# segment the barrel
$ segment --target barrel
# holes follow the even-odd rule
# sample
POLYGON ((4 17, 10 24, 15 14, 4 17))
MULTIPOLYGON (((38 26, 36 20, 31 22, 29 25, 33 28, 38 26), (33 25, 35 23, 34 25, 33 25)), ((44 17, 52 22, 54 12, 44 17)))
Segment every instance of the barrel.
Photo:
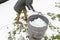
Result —
POLYGON ((28 24, 28 28, 29 40, 41 40, 43 37, 48 27, 49 21, 45 16, 36 14, 34 15, 30 15, 32 16, 28 17, 27 23, 28 23, 27 26, 28 24), (40 18, 48 25, 41 27, 36 27, 32 25, 29 23, 31 21, 33 21, 38 18, 40 18))

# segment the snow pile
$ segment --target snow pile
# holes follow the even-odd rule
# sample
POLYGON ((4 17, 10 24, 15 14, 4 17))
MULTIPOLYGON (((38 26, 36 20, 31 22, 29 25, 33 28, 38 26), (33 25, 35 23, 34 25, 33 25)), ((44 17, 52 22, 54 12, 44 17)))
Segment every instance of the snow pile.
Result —
POLYGON ((41 18, 37 18, 39 19, 36 19, 33 21, 28 22, 33 26, 36 27, 43 27, 47 25, 46 22, 44 22, 41 18))

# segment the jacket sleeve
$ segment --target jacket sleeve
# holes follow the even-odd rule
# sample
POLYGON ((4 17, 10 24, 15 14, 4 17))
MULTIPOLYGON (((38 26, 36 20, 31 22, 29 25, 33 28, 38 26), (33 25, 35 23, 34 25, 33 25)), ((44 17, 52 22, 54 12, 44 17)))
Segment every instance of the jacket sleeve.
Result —
POLYGON ((26 0, 26 5, 30 11, 30 4, 32 4, 32 0, 26 0))
POLYGON ((30 6, 31 10, 35 11, 32 5, 33 4, 28 5, 30 6))
POLYGON ((29 10, 32 9, 34 11, 35 11, 32 5, 33 0, 26 0, 26 4, 29 10))

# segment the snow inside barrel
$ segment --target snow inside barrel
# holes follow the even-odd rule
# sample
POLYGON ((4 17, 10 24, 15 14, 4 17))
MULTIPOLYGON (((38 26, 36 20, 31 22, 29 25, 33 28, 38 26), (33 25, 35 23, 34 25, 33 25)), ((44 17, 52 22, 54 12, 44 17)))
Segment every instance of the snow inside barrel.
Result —
POLYGON ((28 18, 27 22, 28 20, 28 28, 29 40, 41 40, 43 37, 48 27, 49 20, 44 16, 40 15, 32 15, 28 18))

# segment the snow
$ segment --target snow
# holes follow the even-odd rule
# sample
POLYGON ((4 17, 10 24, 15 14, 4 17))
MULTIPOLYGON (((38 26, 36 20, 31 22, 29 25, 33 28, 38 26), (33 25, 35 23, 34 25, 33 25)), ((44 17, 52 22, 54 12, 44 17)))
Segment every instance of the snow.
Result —
MULTIPOLYGON (((10 30, 11 32, 13 28, 13 24, 12 24, 16 15, 16 13, 13 8, 14 8, 15 3, 19 0, 10 0, 2 4, 0 4, 0 40, 9 40, 7 39, 8 35, 8 33, 10 30), (6 26, 7 27, 8 25, 9 29, 7 30, 6 26)), ((42 12, 43 14, 47 14, 45 13, 49 12, 53 13, 58 14, 56 13, 60 14, 60 8, 59 10, 56 6, 55 8, 55 2, 60 2, 60 0, 34 0, 33 6, 35 10, 42 12)), ((53 34, 53 30, 52 32, 48 27, 48 29, 46 33, 48 36, 52 35, 53 34)), ((27 10, 30 12, 28 12, 28 16, 32 15, 33 14, 38 14, 34 12, 30 11, 32 10, 27 10)), ((59 27, 60 27, 60 22, 56 22, 58 21, 55 22, 51 24, 53 24, 59 27)), ((48 17, 49 21, 51 21, 52 22, 50 18, 48 17)), ((47 18, 47 15, 45 15, 46 16, 47 18)), ((25 32, 24 35, 25 37, 25 32)), ((39 23, 39 22, 38 21, 38 23, 39 23)), ((23 36, 23 33, 22 34, 23 36)), ((55 34, 56 34, 56 33, 55 32, 55 34)))
POLYGON ((33 26, 36 27, 43 27, 47 25, 45 22, 46 21, 44 21, 40 18, 38 18, 33 21, 28 22, 33 26))

